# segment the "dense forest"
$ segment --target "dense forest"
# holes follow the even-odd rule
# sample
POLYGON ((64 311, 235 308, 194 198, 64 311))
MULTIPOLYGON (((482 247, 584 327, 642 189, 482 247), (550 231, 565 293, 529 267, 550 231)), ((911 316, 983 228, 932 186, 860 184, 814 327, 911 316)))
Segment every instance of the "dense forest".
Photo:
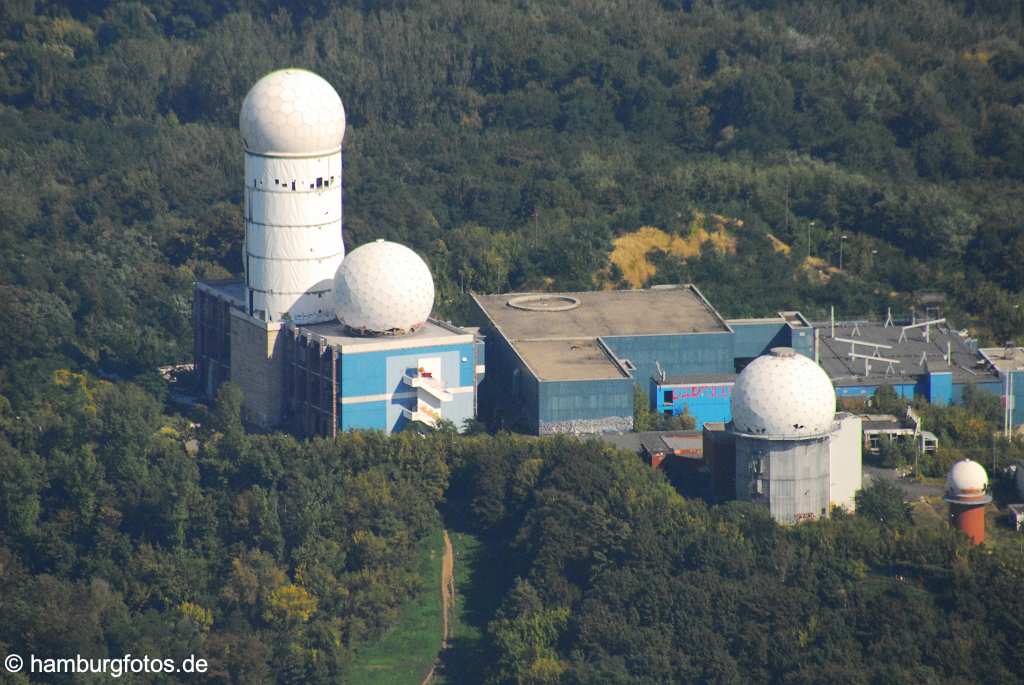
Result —
POLYGON ((575 289, 622 283, 607 259, 613 237, 647 225, 685 234, 694 212, 719 212, 743 221, 735 256, 706 251, 687 261, 663 254, 656 282, 692 280, 729 316, 798 308, 822 317, 831 303, 846 315, 881 314, 888 303, 905 312, 908 292, 928 287, 949 293, 956 322, 999 342, 1024 332, 1024 102, 1021 3, 1002 0, 753 1, 531 2, 303 2, 171 0, 140 2, 13 0, 0 5, 0 209, 0 352, 5 387, 33 376, 31 359, 59 356, 81 367, 128 374, 190 356, 190 285, 194 279, 240 272, 242 157, 236 117, 247 88, 262 74, 283 64, 312 68, 336 87, 347 106, 345 237, 351 247, 378 236, 406 242, 428 257, 438 282, 438 312, 458 319, 468 290, 575 289), (807 255, 835 264, 843 247, 845 269, 825 281, 803 266, 807 255), (768 232, 792 247, 790 254, 772 251, 768 232))
MULTIPOLYGON (((915 290, 943 290, 951 319, 992 343, 1024 335, 1024 9, 1021 0, 639 0, 631 2, 411 0, 274 3, 264 0, 0 1, 0 452, 0 649, 52 655, 199 654, 212 662, 211 682, 343 683, 354 654, 393 625, 401 605, 417 591, 416 559, 442 522, 478 535, 501 580, 484 640, 463 662, 469 683, 783 682, 904 683, 1021 681, 1024 560, 1010 549, 974 550, 949 529, 914 525, 898 494, 882 485, 862 492, 859 514, 783 530, 750 506, 710 506, 680 497, 659 474, 597 443, 495 436, 353 434, 304 443, 282 435, 247 435, 240 426, 238 390, 227 384, 214 407, 173 411, 155 367, 191 358, 191 283, 240 272, 242 160, 236 113, 248 88, 261 75, 284 64, 312 69, 334 84, 346 105, 344 237, 350 248, 378 236, 408 243, 429 260, 438 286, 437 314, 461 320, 469 291, 625 287, 624 273, 609 260, 614 240, 647 226, 687 239, 704 216, 726 216, 736 250, 726 253, 710 243, 692 257, 654 250, 649 284, 692 280, 727 317, 800 309, 813 317, 905 311, 915 290)), ((945 448, 921 467, 939 474, 953 458, 987 449, 999 408, 976 396, 965 407, 921 409, 945 448)))
POLYGON ((490 543, 496 566, 506 569, 506 589, 468 682, 593 684, 600 683, 1012 683, 1024 678, 1024 657, 1017 637, 1024 626, 1024 597, 1019 591, 1024 558, 1014 547, 991 550, 972 548, 950 527, 913 525, 899 488, 884 481, 859 493, 857 516, 836 514, 829 520, 788 528, 778 527, 763 508, 737 502, 708 509, 700 501, 682 499, 656 472, 599 444, 562 439, 530 443, 497 443, 454 465, 448 499, 462 507, 462 518, 490 543))
MULTIPOLYGON (((413 568, 422 540, 439 526, 438 505, 447 486, 450 434, 436 433, 429 440, 411 433, 389 438, 379 433, 350 434, 344 440, 300 442, 286 435, 248 436, 241 427, 239 391, 227 383, 203 429, 183 418, 163 416, 159 402, 134 384, 97 381, 70 372, 58 374, 28 409, 16 412, 0 397, 0 615, 0 652, 49 657, 145 655, 181 660, 194 653, 210 662, 209 683, 339 683, 356 648, 392 625, 403 601, 419 587, 413 568)), ((52 682, 83 682, 71 675, 52 682)))
POLYGON ((286 435, 249 436, 240 427, 238 390, 228 383, 202 424, 161 413, 160 402, 135 384, 91 380, 82 374, 62 372, 22 411, 0 402, 0 650, 25 654, 107 656, 150 654, 179 659, 197 653, 210 661, 209 683, 343 683, 356 651, 385 632, 420 582, 412 570, 422 542, 443 523, 478 535, 497 580, 484 639, 457 654, 462 683, 812 683, 1020 682, 1024 660, 1017 638, 1024 627, 1024 557, 1015 546, 977 549, 949 527, 913 524, 900 491, 884 482, 859 494, 858 513, 787 529, 777 526, 763 509, 738 503, 713 507, 681 497, 661 475, 630 454, 570 438, 518 437, 359 433, 302 443, 286 435))

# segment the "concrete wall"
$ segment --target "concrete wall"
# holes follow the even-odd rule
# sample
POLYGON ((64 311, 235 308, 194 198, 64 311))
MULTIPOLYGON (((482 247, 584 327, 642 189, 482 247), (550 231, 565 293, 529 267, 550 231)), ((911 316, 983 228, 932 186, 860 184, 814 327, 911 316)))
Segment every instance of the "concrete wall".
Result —
POLYGON ((712 430, 705 426, 702 433, 703 443, 704 460, 711 472, 711 481, 712 497, 714 501, 719 502, 731 500, 735 497, 736 479, 735 435, 728 430, 712 430))
POLYGON ((231 380, 240 387, 244 395, 243 416, 246 422, 264 429, 275 427, 281 423, 284 407, 284 383, 283 340, 279 340, 281 323, 269 323, 257 320, 240 311, 232 310, 231 327, 231 380))
POLYGON ((504 338, 494 328, 484 325, 482 331, 486 337, 484 352, 486 372, 480 383, 478 401, 479 407, 478 416, 482 421, 535 434, 539 431, 538 381, 504 338))
POLYGON ((200 389, 207 400, 213 400, 221 384, 230 378, 231 370, 231 343, 230 336, 232 303, 227 299, 218 297, 206 288, 197 283, 193 289, 193 320, 194 366, 200 389))
POLYGON ((829 437, 797 441, 774 441, 736 436, 736 498, 767 506, 773 519, 782 524, 790 524, 827 515, 829 510, 829 437))
POLYGON ((677 384, 662 384, 652 379, 654 408, 660 415, 670 411, 672 415, 679 415, 686 409, 696 420, 696 429, 700 430, 706 422, 728 422, 731 418, 731 394, 734 383, 705 383, 681 385, 677 384), (666 393, 671 393, 671 397, 666 397, 666 393))
POLYGON ((648 380, 657 375, 656 361, 660 364, 665 373, 671 375, 681 375, 689 373, 734 373, 733 333, 728 332, 667 335, 626 336, 606 336, 601 338, 619 359, 629 359, 637 368, 633 375, 635 380, 646 392, 648 380))
POLYGON ((853 415, 842 415, 839 419, 839 429, 833 434, 829 443, 829 499, 830 507, 839 506, 851 511, 855 509, 855 494, 862 486, 862 419, 853 415))
POLYGON ((633 426, 634 383, 631 378, 573 381, 543 381, 539 383, 538 405, 539 409, 538 434, 547 434, 573 432, 586 433, 631 430, 633 426))

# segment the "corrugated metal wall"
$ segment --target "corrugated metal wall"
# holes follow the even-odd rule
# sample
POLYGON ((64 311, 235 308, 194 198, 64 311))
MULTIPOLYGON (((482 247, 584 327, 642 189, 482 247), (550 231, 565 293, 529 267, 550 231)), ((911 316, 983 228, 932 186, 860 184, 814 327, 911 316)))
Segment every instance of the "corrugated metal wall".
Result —
POLYGON ((667 335, 623 336, 606 336, 601 338, 620 359, 629 359, 638 369, 633 373, 635 381, 647 392, 648 380, 657 374, 657 361, 668 375, 678 375, 692 373, 734 373, 733 333, 724 331, 716 333, 702 333, 667 335))
POLYGON ((539 428, 541 433, 570 432, 594 432, 602 430, 627 430, 632 427, 634 391, 634 383, 630 378, 572 381, 544 381, 539 384, 539 428))
POLYGON ((790 329, 785 323, 781 322, 747 323, 728 322, 735 332, 734 353, 736 357, 756 357, 767 353, 772 347, 785 346, 791 346, 790 329))

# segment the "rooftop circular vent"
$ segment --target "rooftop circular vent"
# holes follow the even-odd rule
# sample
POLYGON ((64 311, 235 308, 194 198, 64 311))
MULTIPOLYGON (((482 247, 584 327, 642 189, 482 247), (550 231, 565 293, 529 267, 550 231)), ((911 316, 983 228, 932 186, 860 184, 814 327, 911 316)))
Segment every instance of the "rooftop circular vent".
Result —
POLYGON ((540 294, 538 295, 528 295, 511 298, 507 302, 507 306, 524 311, 547 312, 559 312, 572 310, 580 306, 580 302, 577 298, 565 295, 540 294))

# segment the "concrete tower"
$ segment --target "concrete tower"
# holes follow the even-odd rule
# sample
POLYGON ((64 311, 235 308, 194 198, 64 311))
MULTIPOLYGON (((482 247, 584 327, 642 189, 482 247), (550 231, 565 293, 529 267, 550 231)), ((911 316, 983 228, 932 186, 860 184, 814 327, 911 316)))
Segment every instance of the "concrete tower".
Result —
POLYGON ((333 319, 333 279, 345 253, 342 238, 342 168, 341 145, 345 130, 345 112, 336 90, 320 76, 301 69, 283 69, 264 76, 249 90, 240 112, 240 127, 245 150, 245 191, 244 195, 246 308, 249 315, 266 322, 317 323, 333 319))
POLYGON ((733 390, 731 431, 735 439, 735 495, 737 499, 766 504, 776 522, 788 524, 828 515, 830 503, 830 440, 834 425, 836 399, 833 387, 826 373, 814 362, 788 348, 773 348, 770 353, 751 362, 738 377, 733 390))
POLYGON ((951 468, 947 477, 945 501, 950 504, 950 520, 952 525, 966 534, 975 546, 985 541, 985 505, 992 501, 992 497, 988 494, 988 479, 984 467, 968 458, 955 463, 951 468))

